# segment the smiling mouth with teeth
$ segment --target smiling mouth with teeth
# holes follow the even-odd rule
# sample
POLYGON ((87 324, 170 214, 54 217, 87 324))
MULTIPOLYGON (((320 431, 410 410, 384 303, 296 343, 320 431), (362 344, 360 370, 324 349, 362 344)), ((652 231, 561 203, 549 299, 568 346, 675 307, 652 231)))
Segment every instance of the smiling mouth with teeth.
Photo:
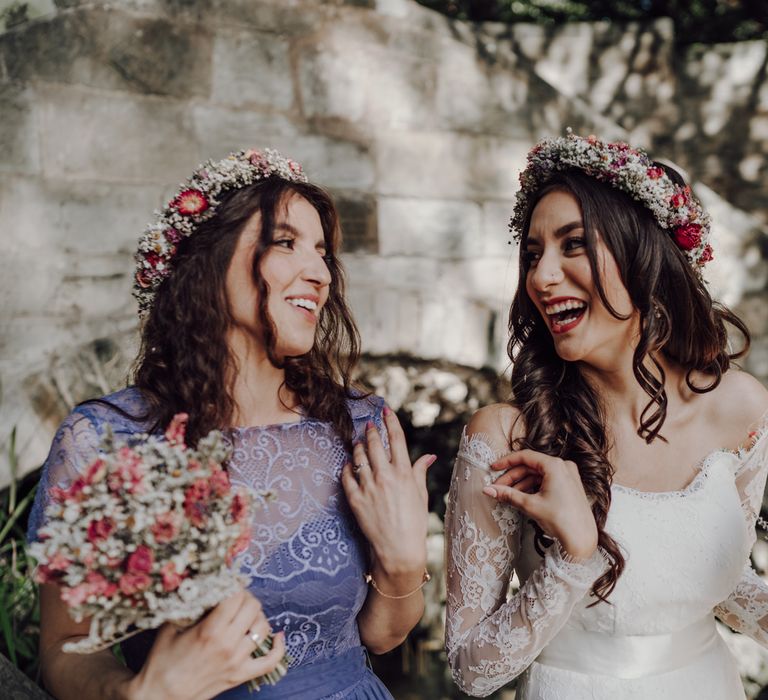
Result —
POLYGON ((297 307, 304 308, 314 313, 317 309, 317 303, 311 300, 302 298, 293 298, 288 300, 289 303, 297 307))
POLYGON ((573 299, 546 306, 545 311, 550 323, 552 331, 556 333, 562 333, 571 329, 576 326, 583 316, 587 307, 587 303, 573 299))
POLYGON ((308 320, 312 319, 313 322, 317 320, 317 302, 313 299, 305 299, 302 297, 293 297, 295 298, 285 300, 293 307, 301 310, 308 320))

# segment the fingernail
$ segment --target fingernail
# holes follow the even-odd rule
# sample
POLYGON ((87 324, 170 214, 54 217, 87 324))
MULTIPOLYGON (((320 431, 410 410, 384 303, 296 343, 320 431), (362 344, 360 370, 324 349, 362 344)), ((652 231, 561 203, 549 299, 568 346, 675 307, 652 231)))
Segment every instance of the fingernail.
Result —
POLYGON ((368 421, 366 425, 366 429, 367 431, 374 430, 375 428, 374 424, 372 421, 368 421))
POLYGON ((385 404, 383 411, 384 416, 388 416, 391 412, 392 413, 391 409, 387 406, 385 404))
POLYGON ((436 461, 437 457, 437 456, 433 454, 428 457, 426 464, 426 466, 430 466, 436 461))
POLYGON ((493 497, 497 497, 497 490, 489 486, 487 486, 483 488, 483 493, 487 495, 493 497))

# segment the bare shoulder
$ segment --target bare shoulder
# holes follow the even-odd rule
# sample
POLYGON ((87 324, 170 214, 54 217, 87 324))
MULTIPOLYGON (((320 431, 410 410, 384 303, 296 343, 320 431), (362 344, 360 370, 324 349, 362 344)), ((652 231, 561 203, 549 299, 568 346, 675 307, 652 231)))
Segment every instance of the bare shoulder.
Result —
POLYGON ((513 441, 520 438, 524 435, 524 426, 521 412, 515 407, 506 403, 497 403, 479 409, 472 417, 467 426, 467 434, 471 436, 481 434, 489 438, 498 445, 508 445, 513 441))
POLYGON ((758 380, 747 372, 736 369, 731 369, 723 375, 721 383, 712 393, 712 419, 732 435, 734 444, 740 444, 747 433, 756 428, 766 417, 768 410, 768 389, 758 380))

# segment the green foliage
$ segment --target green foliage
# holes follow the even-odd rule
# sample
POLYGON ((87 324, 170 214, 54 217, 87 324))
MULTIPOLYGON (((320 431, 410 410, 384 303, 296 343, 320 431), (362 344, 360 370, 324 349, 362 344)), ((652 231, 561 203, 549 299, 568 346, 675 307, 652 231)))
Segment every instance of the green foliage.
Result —
POLYGON ((34 563, 26 553, 24 525, 34 494, 34 488, 28 489, 17 481, 17 465, 14 429, 10 436, 9 459, 11 474, 11 485, 0 493, 0 602, 0 653, 6 656, 15 665, 32 678, 36 678, 38 666, 39 612, 37 589, 32 577, 34 563))
POLYGON ((648 21, 662 17, 670 17, 674 21, 676 38, 679 44, 728 42, 755 39, 768 39, 768 3, 763 0, 495 0, 418 0, 421 4, 454 18, 472 21, 530 22, 545 25, 553 25, 566 22, 607 20, 620 22, 648 21))

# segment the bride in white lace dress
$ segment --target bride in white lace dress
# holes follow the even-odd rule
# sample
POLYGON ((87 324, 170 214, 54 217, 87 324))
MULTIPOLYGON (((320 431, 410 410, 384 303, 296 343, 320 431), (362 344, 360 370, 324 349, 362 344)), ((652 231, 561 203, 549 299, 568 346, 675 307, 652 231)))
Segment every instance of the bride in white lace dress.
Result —
POLYGON ((609 144, 570 135, 540 143, 531 153, 511 225, 521 240, 520 283, 510 313, 513 399, 478 411, 465 429, 453 475, 446 518, 448 569, 447 651, 455 682, 470 695, 486 696, 519 676, 517 700, 718 699, 745 698, 735 662, 716 631, 715 617, 768 646, 768 588, 748 562, 768 469, 768 391, 753 377, 732 367, 726 323, 750 339, 742 322, 725 308, 714 305, 701 279, 701 268, 712 256, 707 215, 676 173, 622 144, 609 144), (513 572, 520 578, 519 592, 508 593, 513 572))

